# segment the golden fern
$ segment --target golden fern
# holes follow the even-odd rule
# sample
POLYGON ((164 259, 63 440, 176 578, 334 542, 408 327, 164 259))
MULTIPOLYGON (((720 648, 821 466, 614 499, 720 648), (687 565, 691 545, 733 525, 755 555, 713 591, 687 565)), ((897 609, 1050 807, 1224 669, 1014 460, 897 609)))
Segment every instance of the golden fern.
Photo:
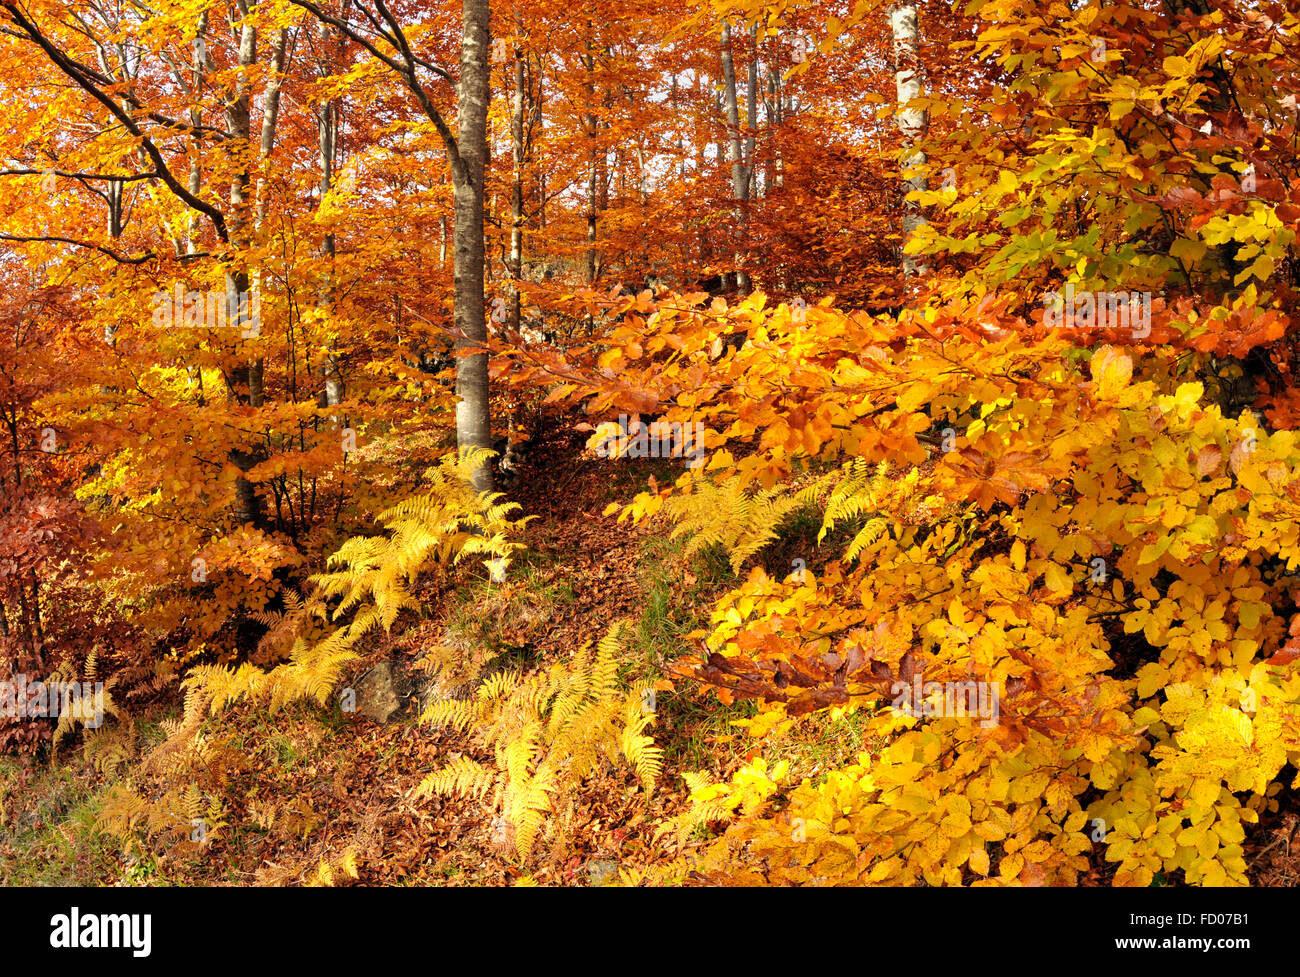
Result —
MULTIPOLYGON (((51 745, 52 750, 57 750, 59 743, 79 725, 92 729, 99 728, 106 714, 121 718, 121 713, 110 691, 123 679, 123 672, 115 673, 102 682, 96 681, 98 662, 98 644, 89 653, 85 662, 85 683, 92 693, 88 696, 79 694, 74 708, 65 708, 59 714, 51 745)), ((71 665, 55 670, 48 680, 48 684, 65 684, 77 681, 75 669, 71 665)))
POLYGON ((326 858, 322 859, 305 884, 309 887, 331 887, 335 885, 339 876, 348 879, 356 879, 359 874, 356 863, 356 848, 350 845, 338 859, 333 860, 326 858))
POLYGON ((848 462, 837 472, 818 480, 800 492, 798 497, 801 502, 824 503, 823 523, 817 538, 819 543, 840 524, 868 517, 845 549, 844 558, 848 561, 854 560, 885 537, 893 523, 897 521, 903 508, 915 505, 910 493, 917 480, 916 472, 909 473, 901 479, 891 476, 889 465, 884 460, 874 466, 863 458, 857 457, 848 462))
MULTIPOLYGON (((288 592, 283 611, 256 615, 271 630, 265 647, 278 652, 292 640, 288 661, 269 670, 247 663, 234 667, 203 665, 191 669, 182 684, 186 699, 181 719, 162 723, 167 736, 140 764, 139 773, 161 782, 151 801, 120 784, 108 797, 100 815, 100 830, 126 837, 141 831, 146 837, 187 826, 191 819, 203 817, 207 833, 224 825, 219 798, 226 770, 242 760, 225 741, 215 741, 204 732, 206 720, 244 699, 269 703, 271 711, 300 698, 326 703, 347 666, 357 659, 356 643, 372 630, 391 630, 401 609, 419 607, 409 589, 429 560, 457 561, 467 554, 487 553, 504 560, 522 545, 510 539, 524 520, 509 519, 518 506, 501 503, 496 495, 477 496, 468 486, 468 475, 485 453, 469 451, 459 458, 450 454, 431 472, 428 490, 383 512, 379 518, 383 535, 350 539, 328 560, 330 571, 311 578, 314 588, 306 597, 288 592), (195 778, 203 779, 208 795, 200 791, 195 778), (331 615, 330 600, 338 600, 331 615)), ((468 766, 453 767, 447 788, 474 789, 468 766)), ((322 862, 312 879, 327 885, 346 864, 322 862)), ((478 715, 458 716, 452 708, 438 721, 469 725, 478 715)), ((95 703, 112 713, 116 710, 106 690, 95 703)), ((502 678, 488 688, 506 695, 508 682, 502 678)), ((57 736, 66 733, 62 718, 57 736)), ((489 779, 484 794, 496 785, 489 779)))
POLYGON ((818 538, 819 542, 840 522, 855 519, 869 512, 874 513, 880 505, 884 494, 890 486, 888 462, 882 461, 873 468, 864 458, 857 457, 844 466, 841 475, 832 488, 826 504, 822 529, 818 538))
POLYGON ((210 712, 216 713, 245 697, 269 701, 272 712, 289 702, 304 697, 325 704, 346 667, 357 658, 356 642, 372 630, 390 631, 403 608, 418 610, 420 604, 409 589, 431 560, 454 564, 467 554, 490 554, 503 561, 523 546, 510 538, 529 518, 510 520, 519 505, 499 502, 500 494, 476 495, 468 486, 468 475, 487 455, 483 451, 471 451, 447 456, 429 472, 429 489, 380 513, 383 535, 350 538, 326 561, 330 571, 310 577, 315 590, 306 597, 287 595, 285 611, 258 617, 282 637, 289 626, 299 627, 287 662, 267 672, 247 663, 236 669, 220 666, 200 666, 190 672, 184 684, 187 689, 204 688, 210 712), (306 627, 316 618, 339 621, 351 612, 351 619, 321 636, 306 627), (331 615, 325 610, 331 598, 339 601, 331 615))
POLYGON ((462 755, 453 759, 448 765, 437 771, 426 776, 417 789, 417 797, 435 794, 462 794, 481 798, 495 787, 497 779, 494 771, 462 755))
POLYGON ((125 841, 139 834, 149 840, 163 833, 177 840, 207 841, 227 825, 224 808, 217 796, 207 797, 196 783, 174 786, 155 799, 145 798, 125 784, 115 784, 106 795, 95 822, 96 830, 125 841))
POLYGON ((664 505, 669 515, 676 523, 670 537, 691 536, 685 554, 689 556, 711 545, 719 545, 728 553, 732 571, 736 573, 747 559, 778 537, 777 528, 785 516, 803 504, 799 499, 788 495, 779 487, 752 493, 747 492, 739 480, 732 479, 720 487, 706 480, 697 481, 691 494, 670 497, 664 505))
POLYGON ((457 794, 483 798, 492 793, 491 804, 515 828, 515 848, 520 857, 528 859, 555 812, 565 810, 570 795, 593 771, 602 757, 614 763, 625 761, 649 795, 662 769, 662 752, 646 732, 655 717, 643 709, 649 687, 644 683, 622 691, 617 677, 622 627, 605 636, 594 650, 587 642, 568 663, 558 662, 545 671, 524 675, 513 672, 498 672, 483 683, 469 702, 437 702, 424 711, 423 721, 470 730, 477 743, 493 752, 492 768, 462 756, 423 779, 418 794, 457 794))

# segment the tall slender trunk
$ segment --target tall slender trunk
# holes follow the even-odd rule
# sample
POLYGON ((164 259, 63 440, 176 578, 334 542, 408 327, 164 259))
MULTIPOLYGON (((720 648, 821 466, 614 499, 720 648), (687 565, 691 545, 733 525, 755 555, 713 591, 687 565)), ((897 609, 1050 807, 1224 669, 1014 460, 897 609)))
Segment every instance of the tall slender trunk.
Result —
POLYGON ((586 92, 589 110, 586 117, 589 145, 587 201, 587 271, 589 284, 595 285, 598 275, 596 246, 598 213, 597 169, 598 120, 594 109, 595 99, 595 87, 594 76, 595 58, 592 38, 593 22, 588 20, 588 37, 586 43, 587 56, 584 63, 587 73, 586 92))
MULTIPOLYGON (((318 120, 318 147, 321 166, 320 192, 323 199, 332 188, 337 156, 339 123, 339 101, 331 98, 321 108, 318 120)), ((335 407, 343 402, 345 389, 337 343, 331 338, 322 367, 323 385, 317 396, 318 407, 335 407)), ((330 231, 324 235, 321 247, 322 254, 328 265, 320 285, 317 303, 328 315, 334 304, 333 266, 336 255, 336 236, 330 231)), ((328 28, 323 22, 320 26, 321 42, 324 48, 328 39, 328 28)), ((335 65, 331 62, 322 68, 323 72, 332 73, 335 65)), ((334 424, 339 424, 341 419, 335 414, 331 419, 334 424)))
MULTIPOLYGON (((452 159, 455 205, 454 252, 454 310, 458 347, 480 347, 487 342, 485 310, 484 181, 486 165, 487 119, 490 90, 489 55, 489 0, 464 0, 458 109, 457 157, 452 159)), ((457 372, 457 447, 491 449, 489 409, 488 354, 484 352, 459 358, 457 372)), ((483 465, 475 470, 470 481, 477 491, 492 491, 493 481, 491 466, 483 465)))
MULTIPOLYGON (((686 171, 686 155, 682 131, 683 127, 678 123, 676 146, 678 158, 678 179, 684 182, 686 171)), ((672 75, 670 103, 674 120, 680 120, 681 116, 679 105, 678 88, 678 79, 675 71, 672 75)))
MULTIPOLYGON (((484 192, 488 147, 487 123, 490 92, 490 0, 464 0, 457 100, 457 130, 454 134, 419 79, 419 65, 411 52, 400 27, 391 24, 399 39, 400 63, 388 61, 414 95, 444 141, 453 184, 453 301, 457 351, 484 348, 488 338, 484 297, 486 254, 484 235, 484 192)), ((487 351, 457 356, 456 387, 457 396, 456 429, 458 450, 491 449, 489 403, 488 356, 487 351)), ((305 8, 356 42, 367 43, 346 21, 328 17, 312 4, 305 8)), ((491 491, 494 482, 490 465, 481 464, 470 475, 471 486, 478 491, 491 491)))
POLYGON ((270 66, 270 79, 264 96, 263 117, 260 135, 261 171, 257 197, 256 230, 261 231, 264 225, 268 207, 269 179, 284 76, 288 31, 280 30, 272 47, 270 66))
POLYGON ((720 39, 724 108, 727 130, 728 159, 731 164, 732 181, 734 198, 738 200, 743 199, 745 186, 744 171, 736 82, 730 26, 724 21, 721 27, 720 39))
MULTIPOLYGON (((264 95, 263 116, 259 142, 260 158, 260 170, 256 198, 254 239, 260 241, 264 230, 267 213, 271 164, 279 113, 281 92, 284 79, 285 57, 288 40, 288 30, 280 30, 272 46, 268 87, 264 95)), ((260 356, 250 364, 250 397, 254 406, 260 406, 263 400, 264 361, 260 356)), ((260 309, 264 283, 260 266, 252 283, 253 307, 260 309)))
POLYGON ((749 194, 749 177, 744 158, 731 33, 729 25, 724 19, 721 27, 720 40, 724 108, 728 134, 728 158, 731 164, 733 195, 735 202, 733 235, 737 239, 733 243, 733 261, 736 267, 735 279, 738 290, 747 293, 749 286, 748 274, 741 266, 742 258, 738 246, 745 209, 749 194))
POLYGON ((511 112, 512 179, 511 184, 511 226, 509 250, 509 274, 512 279, 509 287, 508 327, 516 333, 520 328, 521 298, 519 283, 522 278, 524 231, 524 172, 525 160, 524 129, 526 70, 524 49, 517 48, 514 53, 514 88, 511 112))
POLYGON ((747 86, 747 134, 745 148, 746 186, 746 199, 752 199, 755 195, 755 163, 757 131, 759 67, 757 25, 750 28, 751 48, 751 59, 748 67, 747 86))
MULTIPOLYGON (((918 57, 919 37, 918 18, 916 4, 902 3, 891 8, 890 15, 895 65, 897 112, 896 122, 903 141, 902 163, 904 170, 902 189, 905 197, 915 191, 928 190, 928 182, 923 170, 926 160, 925 153, 918 147, 928 128, 928 113, 907 103, 924 95, 924 73, 918 57)), ((904 249, 919 227, 927 223, 920 202, 905 199, 901 226, 904 249)), ((929 265, 914 256, 904 253, 902 259, 903 273, 908 277, 928 272, 929 265)))
MULTIPOLYGON (((249 19, 250 7, 248 0, 238 0, 238 10, 242 19, 239 29, 238 70, 232 91, 225 103, 225 125, 235 151, 244 154, 251 138, 251 124, 247 78, 248 70, 256 61, 256 29, 249 19)), ((251 182, 247 166, 242 166, 233 176, 230 188, 228 224, 231 249, 238 256, 250 245, 249 225, 246 204, 251 182)), ((228 394, 233 402, 255 408, 261 405, 261 388, 260 365, 255 362, 243 362, 231 371, 228 394)), ((261 500, 252 482, 242 473, 235 482, 235 514, 239 524, 259 526, 262 520, 261 500)), ((241 261, 227 280, 227 309, 239 309, 241 300, 250 292, 250 281, 246 265, 241 261)), ((256 446, 233 448, 230 453, 231 462, 244 474, 260 461, 261 453, 256 446)))
POLYGON ((764 168, 764 194, 769 195, 774 187, 781 187, 783 180, 783 162, 780 145, 779 130, 781 126, 782 95, 779 70, 775 64, 768 66, 766 110, 766 121, 770 154, 764 168))
MULTIPOLYGON (((202 89, 205 75, 211 66, 205 38, 208 25, 208 15, 206 11, 199 15, 197 29, 192 51, 194 62, 191 90, 197 102, 197 95, 202 89)), ((189 109, 189 122, 194 134, 192 138, 192 154, 188 174, 188 191, 197 198, 202 189, 201 140, 199 134, 202 123, 202 112, 197 106, 189 109)), ((186 223, 184 246, 186 253, 192 255, 197 252, 198 212, 189 208, 186 223)), ((199 407, 205 404, 202 369, 197 366, 188 366, 187 371, 188 387, 194 392, 199 407)))
MULTIPOLYGON (((541 130, 545 107, 545 59, 538 57, 536 67, 537 74, 536 83, 536 93, 533 104, 533 110, 529 120, 530 132, 534 127, 541 130)), ((536 161, 535 174, 537 189, 537 205, 533 212, 538 226, 544 233, 547 225, 546 169, 542 160, 534 155, 536 161)))

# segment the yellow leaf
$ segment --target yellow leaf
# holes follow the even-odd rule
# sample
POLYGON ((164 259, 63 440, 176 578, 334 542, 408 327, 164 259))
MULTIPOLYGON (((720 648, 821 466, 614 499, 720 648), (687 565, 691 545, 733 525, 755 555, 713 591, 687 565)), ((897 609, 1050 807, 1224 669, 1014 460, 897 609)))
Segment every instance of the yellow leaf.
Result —
POLYGON ((966 834, 971 828, 971 822, 968 816, 955 811, 946 816, 941 823, 940 827, 944 834, 952 838, 958 838, 966 834))
POLYGON ((1045 575, 1045 584, 1053 596, 1067 596, 1073 591, 1073 584, 1070 578, 1060 566, 1054 563, 1048 565, 1045 575))
POLYGON ((1132 360, 1123 352, 1115 347, 1104 346, 1094 354, 1091 365, 1096 395, 1103 400, 1116 396, 1130 381, 1133 368, 1132 360))

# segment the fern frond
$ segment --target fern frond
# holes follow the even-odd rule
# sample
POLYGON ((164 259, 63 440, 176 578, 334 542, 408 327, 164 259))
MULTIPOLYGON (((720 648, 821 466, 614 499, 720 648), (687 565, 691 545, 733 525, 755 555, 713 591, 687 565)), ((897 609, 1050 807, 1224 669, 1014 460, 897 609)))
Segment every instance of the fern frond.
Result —
POLYGON ((594 648, 586 642, 568 662, 557 662, 544 672, 523 676, 515 672, 498 672, 480 686, 472 702, 440 702, 425 711, 425 719, 470 730, 477 742, 493 750, 494 768, 461 757, 424 780, 419 792, 458 793, 483 798, 492 793, 492 804, 515 828, 515 851, 527 860, 540 841, 555 834, 550 818, 571 808, 573 790, 593 772, 602 755, 614 762, 624 759, 649 794, 662 770, 662 752, 646 732, 654 717, 642 711, 647 684, 622 690, 617 679, 623 628, 612 629, 594 648))
POLYGON ((469 758, 462 756, 453 759, 448 765, 437 771, 426 776, 414 792, 417 797, 437 795, 464 794, 480 798, 493 788, 495 779, 493 771, 469 758))
POLYGON ((664 508, 676 524, 670 534, 672 538, 689 536, 686 555, 690 556, 713 545, 721 546, 728 554, 732 571, 738 573, 744 562, 777 538, 779 525, 785 517, 804 503, 786 493, 778 487, 749 494, 739 480, 732 479, 720 487, 708 481, 698 481, 690 494, 669 497, 664 508))

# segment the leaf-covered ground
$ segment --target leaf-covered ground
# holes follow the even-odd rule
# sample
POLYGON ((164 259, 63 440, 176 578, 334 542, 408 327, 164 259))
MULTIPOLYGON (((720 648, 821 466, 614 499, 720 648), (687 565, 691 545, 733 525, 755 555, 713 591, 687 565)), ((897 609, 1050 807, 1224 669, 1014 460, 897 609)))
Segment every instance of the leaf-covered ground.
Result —
MULTIPOLYGON (((683 846, 654 829, 685 809, 687 792, 680 773, 700 769, 725 778, 745 759, 728 721, 752 714, 744 702, 726 704, 689 681, 662 695, 654 736, 666 753, 665 772, 649 803, 631 775, 606 766, 586 781, 554 838, 526 863, 517 856, 510 835, 496 829, 488 805, 472 799, 416 796, 425 773, 474 748, 464 734, 419 723, 418 696, 387 725, 299 703, 273 715, 242 706, 213 726, 229 743, 230 764, 222 773, 223 818, 203 845, 176 834, 124 842, 97 829, 97 819, 111 785, 139 777, 138 760, 163 737, 162 723, 180 713, 174 694, 62 751, 56 764, 45 758, 6 760, 0 774, 0 884, 87 885, 293 885, 320 882, 320 869, 348 860, 356 874, 328 873, 334 885, 509 885, 525 880, 544 885, 590 885, 614 879, 619 868, 646 869, 683 853, 683 846)), ((670 473, 664 462, 618 463, 591 459, 564 433, 536 446, 513 497, 538 518, 528 526, 529 554, 508 581, 455 592, 427 588, 423 616, 400 635, 375 644, 354 674, 386 656, 404 664, 420 683, 428 647, 452 645, 481 660, 502 660, 525 671, 561 660, 620 620, 633 628, 623 668, 660 675, 697 652, 687 634, 707 620, 711 602, 732 578, 726 563, 707 554, 686 560, 681 544, 646 526, 632 527, 601 514, 607 503, 670 473)), ((1256 884, 1291 885, 1300 880, 1300 818, 1289 794, 1277 814, 1267 817, 1248 839, 1247 858, 1256 884)), ((851 721, 812 716, 779 745, 779 754, 812 779, 873 744, 863 743, 851 721)), ((1107 885, 1114 870, 1097 855, 1083 885, 1107 885)), ((684 841, 687 849, 708 837, 702 829, 684 841)), ((777 549, 803 530, 795 520, 777 549)))

